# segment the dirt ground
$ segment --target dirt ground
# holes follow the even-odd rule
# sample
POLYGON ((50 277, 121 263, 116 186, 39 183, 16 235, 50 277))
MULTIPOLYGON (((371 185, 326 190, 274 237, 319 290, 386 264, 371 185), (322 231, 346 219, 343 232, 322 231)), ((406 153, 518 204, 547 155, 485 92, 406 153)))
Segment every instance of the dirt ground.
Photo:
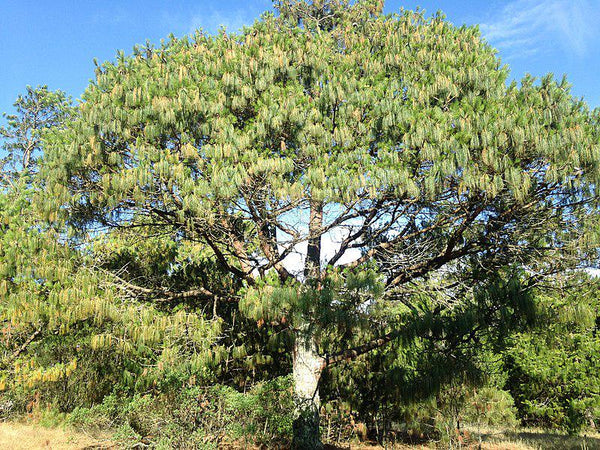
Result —
MULTIPOLYGON (((108 439, 108 435, 100 437, 61 428, 46 428, 33 423, 0 422, 0 450, 39 450, 116 450, 120 448, 108 439)), ((600 450, 600 433, 586 436, 571 437, 556 433, 551 433, 538 430, 526 430, 512 431, 487 429, 481 430, 479 434, 472 430, 469 441, 453 448, 467 450, 479 449, 484 450, 600 450), (481 436, 481 446, 479 446, 479 436, 481 436)), ((326 450, 383 450, 385 447, 353 444, 343 444, 335 446, 331 445, 326 446, 326 450)), ((402 445, 388 446, 385 450, 423 450, 436 448, 434 443, 419 445, 402 445)), ((234 449, 237 447, 231 446, 227 449, 234 449)))

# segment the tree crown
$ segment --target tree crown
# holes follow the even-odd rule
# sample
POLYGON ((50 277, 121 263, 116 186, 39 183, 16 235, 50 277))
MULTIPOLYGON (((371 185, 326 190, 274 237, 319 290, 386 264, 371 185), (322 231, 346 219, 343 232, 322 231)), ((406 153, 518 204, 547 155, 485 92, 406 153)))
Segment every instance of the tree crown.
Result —
POLYGON ((171 40, 160 48, 146 47, 98 67, 96 79, 85 92, 79 118, 49 151, 47 169, 51 194, 69 205, 69 212, 82 223, 154 229, 200 245, 235 279, 260 292, 259 315, 272 308, 280 315, 294 303, 302 313, 336 309, 343 296, 356 314, 368 294, 406 301, 406 286, 435 272, 472 280, 511 264, 539 275, 561 270, 593 252, 584 233, 596 205, 600 158, 597 114, 591 114, 584 102, 571 97, 568 83, 546 76, 537 84, 532 77, 507 85, 507 71, 475 27, 455 27, 439 16, 428 19, 418 12, 382 16, 379 2, 358 2, 353 6, 334 1, 322 3, 282 2, 279 17, 267 15, 240 34, 203 35, 171 40), (334 26, 314 26, 288 19, 295 14, 318 20, 337 16, 334 26), (376 272, 353 284, 348 271, 367 269, 376 272), (321 284, 333 273, 340 273, 342 283, 321 284), (285 263, 300 251, 302 266, 285 263), (336 246, 323 248, 325 241, 338 241, 336 246), (297 291, 304 282, 310 289, 297 291))

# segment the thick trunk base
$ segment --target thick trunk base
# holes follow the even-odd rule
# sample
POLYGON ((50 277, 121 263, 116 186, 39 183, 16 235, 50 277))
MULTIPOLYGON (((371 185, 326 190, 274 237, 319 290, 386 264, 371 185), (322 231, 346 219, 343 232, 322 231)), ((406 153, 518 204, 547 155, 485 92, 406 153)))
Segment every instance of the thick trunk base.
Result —
POLYGON ((322 449, 323 447, 320 437, 319 424, 319 407, 312 402, 312 404, 299 405, 297 400, 296 409, 297 416, 293 424, 293 448, 296 450, 305 450, 322 449))

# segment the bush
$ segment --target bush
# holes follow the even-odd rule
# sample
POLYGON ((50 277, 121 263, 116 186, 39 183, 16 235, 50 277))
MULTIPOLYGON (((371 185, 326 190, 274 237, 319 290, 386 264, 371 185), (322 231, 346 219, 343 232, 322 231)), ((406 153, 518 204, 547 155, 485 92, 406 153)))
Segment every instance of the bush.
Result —
POLYGON ((77 408, 69 415, 69 423, 80 428, 115 429, 115 440, 127 448, 141 442, 151 442, 158 448, 218 448, 219 444, 228 441, 243 441, 244 443, 271 447, 288 445, 291 439, 293 405, 291 391, 291 381, 288 376, 255 385, 247 393, 239 392, 229 386, 218 385, 206 387, 195 386, 186 388, 176 395, 136 395, 131 398, 121 398, 114 394, 107 397, 101 404, 88 408, 77 408))
POLYGON ((522 421, 525 425, 564 430, 574 435, 587 427, 598 427, 594 422, 600 415, 600 335, 597 330, 600 325, 600 283, 596 280, 588 280, 584 278, 584 282, 576 289, 538 297, 541 326, 531 332, 517 334, 512 345, 505 353, 505 364, 508 375, 506 386, 514 398, 522 421))
POLYGON ((492 387, 482 387, 478 388, 455 382, 443 387, 434 399, 419 402, 407 408, 405 414, 411 419, 405 423, 405 430, 410 436, 435 438, 443 444, 450 445, 469 438, 468 433, 464 430, 465 425, 515 427, 518 423, 513 399, 508 392, 492 387))
POLYGON ((506 391, 491 387, 486 387, 473 390, 466 400, 462 415, 463 421, 471 425, 492 426, 498 426, 514 428, 518 426, 517 413, 512 396, 506 391))

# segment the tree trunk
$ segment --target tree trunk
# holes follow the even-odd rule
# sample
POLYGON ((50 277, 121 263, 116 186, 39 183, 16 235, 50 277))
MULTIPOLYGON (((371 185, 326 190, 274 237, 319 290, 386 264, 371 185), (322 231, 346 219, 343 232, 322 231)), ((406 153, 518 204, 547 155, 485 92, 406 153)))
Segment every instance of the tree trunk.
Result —
POLYGON ((293 360, 294 397, 295 409, 295 419, 293 425, 293 449, 300 450, 319 449, 323 448, 320 438, 319 425, 319 414, 320 402, 318 390, 318 385, 323 367, 323 358, 318 355, 314 336, 305 327, 296 336, 294 347, 293 360))
MULTIPOLYGON (((297 450, 303 450, 322 449, 319 426, 319 416, 320 402, 318 390, 319 381, 324 364, 323 358, 319 357, 310 311, 304 311, 304 316, 300 323, 295 337, 293 359, 294 399, 295 405, 293 429, 293 448, 297 450)), ((321 249, 321 239, 323 219, 323 203, 311 199, 308 246, 304 273, 308 283, 313 284, 317 294, 321 288, 320 283, 321 271, 320 267, 321 249)))

